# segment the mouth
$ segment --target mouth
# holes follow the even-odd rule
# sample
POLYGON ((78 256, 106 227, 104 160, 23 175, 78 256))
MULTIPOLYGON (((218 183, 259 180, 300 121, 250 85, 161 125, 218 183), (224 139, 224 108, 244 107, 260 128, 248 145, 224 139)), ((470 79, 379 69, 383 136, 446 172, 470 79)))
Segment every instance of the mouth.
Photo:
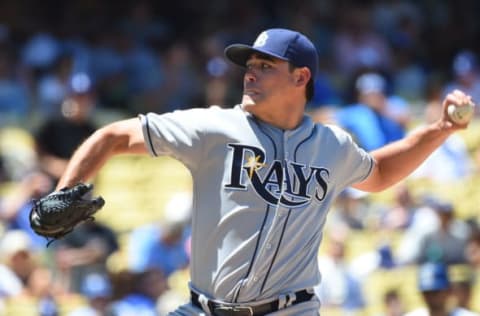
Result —
POLYGON ((250 89, 244 89, 244 90, 243 94, 246 95, 252 96, 260 94, 259 93, 259 91, 258 90, 250 89))

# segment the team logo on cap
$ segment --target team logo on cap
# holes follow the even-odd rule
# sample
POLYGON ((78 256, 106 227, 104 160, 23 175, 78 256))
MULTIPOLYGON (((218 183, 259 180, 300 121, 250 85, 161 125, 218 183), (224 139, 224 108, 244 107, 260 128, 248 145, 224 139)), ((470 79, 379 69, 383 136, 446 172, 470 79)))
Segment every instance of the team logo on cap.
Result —
POLYGON ((254 47, 260 47, 265 45, 268 38, 268 36, 267 32, 262 32, 258 37, 254 43, 254 47))

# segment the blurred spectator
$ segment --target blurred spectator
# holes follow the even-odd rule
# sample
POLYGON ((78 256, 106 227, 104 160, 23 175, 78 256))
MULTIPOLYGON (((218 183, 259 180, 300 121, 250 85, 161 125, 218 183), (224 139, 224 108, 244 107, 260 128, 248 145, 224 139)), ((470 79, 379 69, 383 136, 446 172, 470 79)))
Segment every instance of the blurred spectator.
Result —
POLYGON ((0 151, 0 184, 3 183, 7 182, 8 178, 9 178, 7 168, 6 170, 5 162, 5 158, 4 158, 2 153, 0 151))
POLYGON ((156 55, 155 48, 150 45, 142 45, 134 40, 134 35, 130 29, 123 27, 119 27, 119 33, 115 38, 114 47, 119 56, 123 60, 126 85, 127 101, 131 104, 127 104, 128 110, 136 114, 146 107, 134 101, 141 99, 143 95, 155 90, 159 89, 166 79, 163 67, 162 60, 156 55))
POLYGON ((28 280, 28 293, 36 302, 36 309, 39 316, 60 316, 60 307, 57 301, 55 296, 63 293, 58 291, 59 289, 54 283, 53 278, 52 271, 44 267, 41 266, 33 270, 28 280))
POLYGON ((405 316, 443 316, 447 315, 470 316, 479 315, 475 313, 460 307, 451 307, 449 299, 451 286, 448 274, 448 270, 446 265, 442 263, 427 263, 419 266, 417 280, 418 288, 421 293, 426 306, 426 308, 419 308, 405 314, 405 316))
POLYGON ((399 0, 376 2, 372 10, 375 29, 387 39, 388 39, 392 54, 392 65, 391 72, 392 76, 393 92, 401 97, 413 102, 425 99, 425 90, 428 78, 427 69, 421 58, 424 53, 424 42, 422 38, 422 28, 424 25, 424 19, 421 14, 419 7, 413 3, 399 0))
POLYGON ((473 298, 474 288, 476 280, 474 271, 472 267, 468 264, 461 264, 457 265, 449 265, 449 277, 451 282, 452 294, 455 301, 455 305, 462 308, 470 309, 473 302, 473 298))
MULTIPOLYGON (((428 79, 428 75, 427 71, 421 63, 416 57, 416 46, 407 46, 395 47, 394 52, 394 61, 392 75, 393 92, 397 95, 411 102, 422 102, 425 98, 425 93, 428 79)), ((396 45, 409 45, 405 43, 400 43, 396 45)))
POLYGON ((469 239, 468 239, 466 251, 469 264, 480 271, 480 230, 476 224, 472 229, 472 232, 469 239))
POLYGON ((350 105, 338 110, 336 117, 338 124, 350 132, 362 147, 368 151, 378 148, 386 144, 402 138, 405 134, 405 109, 408 105, 401 103, 398 97, 389 100, 387 93, 387 83, 384 77, 379 73, 375 73, 368 72, 360 75, 355 81, 355 92, 357 96, 357 103, 350 105))
POLYGON ((35 234, 31 229, 29 217, 32 206, 33 200, 41 197, 47 194, 53 190, 54 185, 50 178, 41 172, 33 172, 26 175, 9 194, 3 197, 0 203, 0 218, 7 230, 20 230, 29 236, 32 244, 32 247, 36 249, 44 247, 46 242, 44 238, 35 234))
POLYGON ((31 249, 31 241, 26 233, 18 230, 12 230, 1 236, 0 243, 0 251, 2 264, 0 266, 0 298, 17 296, 23 294, 25 294, 27 281, 35 267, 31 249))
POLYGON ((401 0, 392 0, 384 2, 384 1, 375 2, 372 8, 372 17, 374 26, 376 31, 381 33, 384 37, 390 39, 391 41, 395 41, 395 37, 401 37, 405 41, 415 41, 417 35, 414 30, 409 31, 405 31, 405 26, 403 26, 404 20, 407 19, 413 24, 415 24, 410 27, 416 29, 421 27, 423 22, 419 6, 415 5, 414 3, 401 0), (402 35, 398 35, 399 31, 402 35))
POLYGON ((401 237, 395 254, 396 260, 400 265, 411 264, 416 264, 418 258, 421 251, 422 240, 426 239, 426 236, 438 230, 440 226, 440 220, 434 209, 434 202, 435 197, 427 196, 420 199, 418 207, 413 215, 411 223, 407 229, 404 232, 401 237))
POLYGON ((214 34, 204 39, 202 46, 205 62, 205 71, 206 76, 205 91, 205 99, 204 104, 213 104, 221 106, 224 106, 229 103, 228 97, 230 86, 229 88, 228 76, 232 69, 223 56, 223 50, 226 45, 221 33, 217 34, 214 34))
POLYGON ((477 148, 476 148, 473 154, 474 158, 473 156, 474 163, 473 176, 475 176, 480 175, 480 146, 477 148))
MULTIPOLYGON (((444 182, 464 179, 472 175, 474 166, 466 145, 462 137, 456 134, 453 134, 438 148, 412 173, 411 178, 420 179, 427 179, 444 182)), ((431 123, 439 118, 442 110, 441 97, 439 91, 432 91, 430 99, 424 112, 425 123, 431 123)))
POLYGON ((130 285, 131 289, 125 296, 113 302, 110 306, 106 315, 111 316, 129 316, 133 315, 152 316, 157 316, 159 308, 157 304, 159 298, 168 288, 165 276, 159 269, 151 269, 145 271, 133 274, 133 278, 130 285))
POLYGON ((345 256, 348 235, 346 231, 337 227, 328 235, 325 253, 318 257, 319 267, 322 277, 322 282, 314 289, 321 301, 323 306, 328 307, 335 307, 340 308, 348 312, 354 312, 362 310, 365 306, 365 301, 361 282, 355 277, 353 272, 347 263, 345 256))
POLYGON ((21 50, 21 55, 22 63, 36 70, 46 71, 48 67, 52 66, 61 53, 61 43, 50 32, 44 31, 38 31, 33 34, 29 34, 30 36, 25 43, 21 50))
POLYGON ((168 75, 161 86, 158 97, 157 104, 155 111, 159 113, 170 111, 177 109, 183 109, 190 104, 199 104, 199 100, 202 93, 201 85, 195 65, 191 50, 185 40, 176 40, 162 52, 160 57, 164 62, 163 67, 164 73, 168 75))
POLYGON ((95 96, 90 77, 83 73, 80 73, 70 78, 69 89, 69 94, 63 101, 61 107, 61 115, 58 117, 52 117, 46 120, 38 129, 35 133, 35 139, 40 169, 49 175, 56 181, 63 172, 70 157, 81 142, 94 132, 96 128, 92 121, 91 114, 95 107, 95 96))
POLYGON ((383 214, 380 219, 379 228, 390 230, 397 230, 402 231, 410 226, 415 212, 417 207, 416 202, 413 197, 408 187, 405 182, 403 182, 393 188, 393 198, 392 205, 387 208, 383 214))
POLYGON ((335 201, 334 208, 330 214, 330 220, 336 225, 344 225, 355 230, 361 230, 365 228, 366 224, 366 215, 369 206, 367 193, 352 188, 348 188, 342 191, 335 201))
POLYGON ((336 60, 338 70, 346 79, 360 69, 367 67, 380 69, 389 70, 391 66, 391 54, 389 46, 385 39, 375 32, 372 23, 371 12, 369 6, 364 4, 347 4, 343 9, 341 13, 339 27, 333 38, 333 55, 336 60))
POLYGON ((11 125, 0 128, 0 182, 13 184, 21 180, 29 173, 36 169, 37 163, 37 159, 33 143, 34 143, 33 138, 28 126, 23 125, 19 126, 11 125))
POLYGON ((327 74, 320 71, 317 75, 314 81, 314 94, 312 100, 309 102, 308 107, 313 109, 325 106, 336 106, 342 103, 340 95, 336 88, 331 81, 329 76, 327 74))
POLYGON ((27 89, 20 82, 14 73, 16 60, 13 58, 11 49, 5 45, 0 45, 0 116, 2 116, 0 123, 6 123, 4 119, 13 119, 18 120, 26 117, 30 110, 30 101, 27 89))
POLYGON ((108 271, 106 264, 110 255, 119 249, 118 239, 116 233, 109 227, 96 221, 88 221, 78 226, 75 230, 53 244, 55 247, 55 262, 58 273, 58 281, 63 284, 65 290, 75 293, 81 293, 83 283, 86 277, 92 273, 97 273, 106 274, 108 271))
POLYGON ((445 95, 447 91, 452 91, 455 89, 459 89, 472 96, 472 99, 476 102, 480 102, 480 79, 478 59, 473 51, 469 50, 462 50, 455 55, 452 65, 452 72, 453 76, 452 81, 448 82, 444 88, 443 93, 445 95))
POLYGON ((73 62, 73 57, 71 52, 62 52, 59 56, 55 58, 51 71, 47 72, 39 79, 37 88, 38 104, 38 114, 46 118, 59 116, 61 112, 61 105, 67 96, 70 86, 70 80, 72 76, 73 62))
POLYGON ((165 219, 160 223, 145 226, 137 228, 131 232, 128 247, 128 260, 129 266, 132 271, 139 272, 154 268, 158 269, 168 277, 177 270, 187 268, 189 261, 189 254, 186 244, 190 235, 189 223, 191 208, 191 194, 182 192, 174 195, 166 205, 165 214, 165 219))
MULTIPOLYGON (((361 249, 364 251, 349 260, 349 265, 351 268, 351 274, 355 279, 359 280, 362 284, 368 281, 368 277, 372 275, 373 272, 389 270, 396 268, 398 265, 395 259, 390 240, 382 239, 372 244, 366 249, 361 249)), ((368 234, 368 230, 364 233, 368 234)))
POLYGON ((146 46, 167 36, 170 31, 170 25, 166 23, 163 18, 155 14, 155 7, 151 1, 141 0, 143 1, 137 1, 130 3, 129 17, 124 22, 124 28, 131 33, 136 45, 146 46))
POLYGON ((398 290, 396 289, 392 289, 387 291, 386 291, 383 297, 384 308, 384 312, 379 315, 384 316, 403 316, 405 313, 405 306, 401 296, 398 290))
POLYGON ((110 110, 124 112, 128 111, 130 99, 129 92, 126 61, 119 50, 122 43, 123 31, 119 29, 117 25, 103 21, 100 28, 93 33, 89 41, 90 57, 90 67, 92 79, 95 83, 98 99, 99 106, 105 109, 110 110))
POLYGON ((74 310, 67 315, 72 316, 101 316, 106 315, 108 307, 112 298, 112 286, 109 277, 104 274, 94 273, 87 275, 83 281, 81 288, 81 294, 87 299, 87 306, 83 306, 74 310))
POLYGON ((430 202, 440 221, 440 225, 438 229, 426 235, 420 243, 421 250, 417 259, 419 263, 432 262, 443 262, 447 264, 458 264, 467 262, 466 250, 467 241, 470 235, 470 229, 467 224, 455 218, 454 208, 452 204, 436 200, 430 202))
POLYGON ((53 297, 55 291, 53 285, 51 272, 38 264, 37 253, 32 250, 30 237, 24 232, 19 230, 12 230, 1 236, 0 247, 0 255, 2 259, 2 264, 0 264, 0 302, 5 298, 17 298, 22 297, 33 298, 35 303, 35 308, 39 316, 58 316, 58 306, 53 297))

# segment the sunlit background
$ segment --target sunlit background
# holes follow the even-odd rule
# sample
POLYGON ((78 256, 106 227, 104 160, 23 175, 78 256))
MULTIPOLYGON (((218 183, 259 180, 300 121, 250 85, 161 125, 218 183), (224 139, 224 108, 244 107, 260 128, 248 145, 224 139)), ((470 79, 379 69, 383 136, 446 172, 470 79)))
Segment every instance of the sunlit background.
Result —
MULTIPOLYGON (((216 104, 229 109, 240 101, 243 70, 223 58, 223 47, 234 42, 252 43, 261 30, 273 27, 293 28, 309 36, 318 48, 321 68, 315 82, 315 95, 306 110, 318 122, 341 125, 368 151, 404 136, 416 128, 438 118, 442 99, 449 90, 462 89, 480 102, 480 18, 480 2, 472 0, 442 1, 337 1, 331 0, 289 1, 246 0, 240 1, 121 1, 18 1, 4 0, 0 6, 0 315, 97 315, 92 312, 123 316, 132 311, 155 311, 161 316, 188 300, 189 221, 190 215, 191 179, 187 169, 171 158, 122 156, 111 160, 94 180, 96 192, 108 201, 95 222, 83 225, 70 235, 45 249, 46 241, 33 234, 27 221, 32 200, 52 191, 75 147, 97 128, 110 122, 148 112, 160 113, 216 104)), ((318 261, 324 282, 316 290, 323 303, 322 315, 400 315, 425 306, 418 270, 425 262, 446 263, 451 290, 445 300, 449 308, 462 307, 480 313, 480 282, 474 277, 480 270, 480 111, 468 129, 451 136, 410 178, 384 193, 370 195, 350 189, 341 194, 330 213, 318 261)))

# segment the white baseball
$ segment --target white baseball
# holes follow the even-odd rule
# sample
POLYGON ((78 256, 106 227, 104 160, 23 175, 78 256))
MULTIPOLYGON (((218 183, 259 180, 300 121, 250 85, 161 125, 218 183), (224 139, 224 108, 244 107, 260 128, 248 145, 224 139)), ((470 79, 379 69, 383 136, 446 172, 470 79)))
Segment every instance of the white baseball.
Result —
POLYGON ((468 123, 471 119, 474 113, 474 105, 473 103, 469 103, 461 106, 456 106, 452 104, 450 104, 447 108, 447 112, 450 118, 454 123, 462 125, 468 123))

